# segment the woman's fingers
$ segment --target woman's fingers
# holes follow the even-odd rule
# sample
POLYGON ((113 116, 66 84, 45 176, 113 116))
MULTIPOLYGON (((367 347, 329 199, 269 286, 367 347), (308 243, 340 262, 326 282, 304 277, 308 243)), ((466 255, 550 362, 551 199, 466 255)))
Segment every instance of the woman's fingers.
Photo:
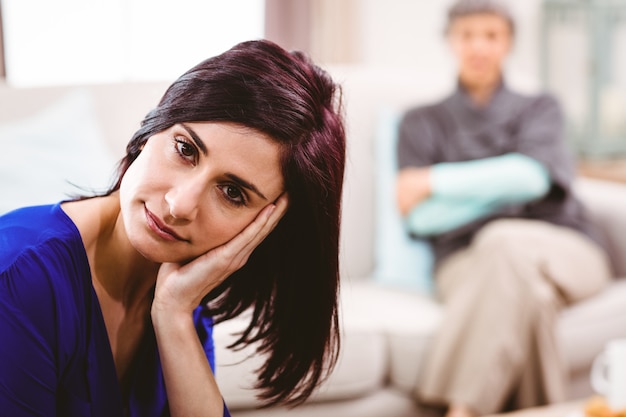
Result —
POLYGON ((249 224, 246 228, 227 243, 206 253, 185 266, 185 269, 198 268, 208 273, 212 271, 211 275, 216 279, 216 285, 223 281, 226 277, 242 267, 246 262, 252 252, 274 228, 278 223, 287 210, 288 203, 288 199, 286 195, 282 195, 276 202, 265 207, 257 216, 253 222, 249 224))
POLYGON ((216 287, 234 272, 244 266, 253 250, 259 245, 276 226, 287 210, 288 200, 287 195, 282 195, 276 202, 265 207, 245 229, 227 243, 208 252, 185 265, 165 263, 161 266, 157 280, 157 292, 154 297, 160 304, 174 308, 193 309, 204 295, 216 287))
POLYGON ((223 246, 225 250, 233 255, 234 264, 238 265, 237 269, 243 266, 252 252, 272 231, 286 212, 288 205, 288 198, 286 194, 282 194, 275 203, 268 206, 262 210, 254 221, 230 241, 223 246))

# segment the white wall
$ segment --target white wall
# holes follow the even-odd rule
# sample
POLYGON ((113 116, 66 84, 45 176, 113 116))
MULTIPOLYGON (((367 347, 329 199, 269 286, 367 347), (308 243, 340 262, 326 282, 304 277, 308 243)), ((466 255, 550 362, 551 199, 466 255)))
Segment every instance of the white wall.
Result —
MULTIPOLYGON (((415 68, 418 73, 438 79, 455 75, 454 63, 447 49, 443 34, 447 10, 452 0, 361 0, 358 14, 359 64, 367 66, 386 66, 415 68)), ((527 0, 514 2, 509 0, 510 7, 515 17, 518 29, 515 46, 509 59, 508 66, 511 82, 523 88, 533 89, 540 86, 540 58, 541 0, 527 0)))
POLYGON ((12 86, 32 86, 113 82, 125 81, 172 80, 200 61, 224 51, 239 41, 263 37, 264 28, 264 0, 258 0, 53 0, 1 0, 6 58, 7 80, 12 86))
MULTIPOLYGON (((8 78, 13 85, 98 82, 146 79, 172 79, 204 57, 220 52, 240 40, 263 36, 263 0, 239 0, 232 2, 217 0, 60 0, 1 0, 3 8, 8 78)), ((454 75, 454 68, 442 35, 446 12, 452 0, 335 0, 326 10, 321 22, 335 37, 325 45, 329 49, 348 35, 353 48, 349 56, 360 65, 414 68, 425 76, 448 78, 454 75), (343 22, 343 35, 331 24, 336 14, 343 22)), ((530 85, 537 84, 539 77, 539 60, 540 0, 509 1, 517 19, 519 29, 516 45, 510 60, 511 72, 524 75, 530 85)))

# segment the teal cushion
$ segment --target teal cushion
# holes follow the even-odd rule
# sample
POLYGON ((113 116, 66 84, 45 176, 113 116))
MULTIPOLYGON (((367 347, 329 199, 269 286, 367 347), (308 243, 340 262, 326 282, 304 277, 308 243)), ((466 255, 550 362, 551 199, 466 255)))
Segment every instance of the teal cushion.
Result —
POLYGON ((401 116, 399 111, 387 108, 380 111, 375 140, 376 185, 375 242, 375 261, 374 280, 382 284, 400 288, 408 289, 430 294, 433 290, 432 273, 433 257, 430 245, 425 240, 416 240, 409 237, 397 208, 395 195, 397 166, 396 155, 397 132, 401 116))

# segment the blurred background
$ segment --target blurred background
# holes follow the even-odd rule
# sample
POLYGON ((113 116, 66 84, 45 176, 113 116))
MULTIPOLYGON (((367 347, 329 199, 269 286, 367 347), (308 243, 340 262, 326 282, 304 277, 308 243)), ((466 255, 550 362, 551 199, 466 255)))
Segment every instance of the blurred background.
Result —
MULTIPOLYGON (((199 60, 224 51, 238 41, 266 37, 288 48, 304 50, 322 65, 356 67, 366 69, 392 67, 415 71, 416 77, 433 77, 433 82, 454 79, 455 69, 442 34, 446 11, 451 0, 140 0, 0 0, 0 74, 10 86, 20 87, 128 81, 172 80, 199 60)), ((581 161, 581 168, 626 181, 626 170, 622 161, 626 154, 626 0, 526 0, 509 2, 517 22, 516 42, 508 63, 507 75, 520 90, 549 90, 558 96, 567 114, 569 142, 581 161)))

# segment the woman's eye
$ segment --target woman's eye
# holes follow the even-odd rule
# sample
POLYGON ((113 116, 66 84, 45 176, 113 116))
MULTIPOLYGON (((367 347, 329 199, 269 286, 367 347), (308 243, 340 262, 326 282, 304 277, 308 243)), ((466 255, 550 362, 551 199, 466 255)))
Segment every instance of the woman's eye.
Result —
POLYGON ((245 196, 239 187, 232 185, 222 185, 222 191, 227 200, 232 203, 238 206, 246 204, 245 196))
POLYGON ((187 159, 195 158, 196 154, 196 150, 194 146, 184 140, 180 139, 176 139, 176 148, 178 153, 183 157, 187 159))

